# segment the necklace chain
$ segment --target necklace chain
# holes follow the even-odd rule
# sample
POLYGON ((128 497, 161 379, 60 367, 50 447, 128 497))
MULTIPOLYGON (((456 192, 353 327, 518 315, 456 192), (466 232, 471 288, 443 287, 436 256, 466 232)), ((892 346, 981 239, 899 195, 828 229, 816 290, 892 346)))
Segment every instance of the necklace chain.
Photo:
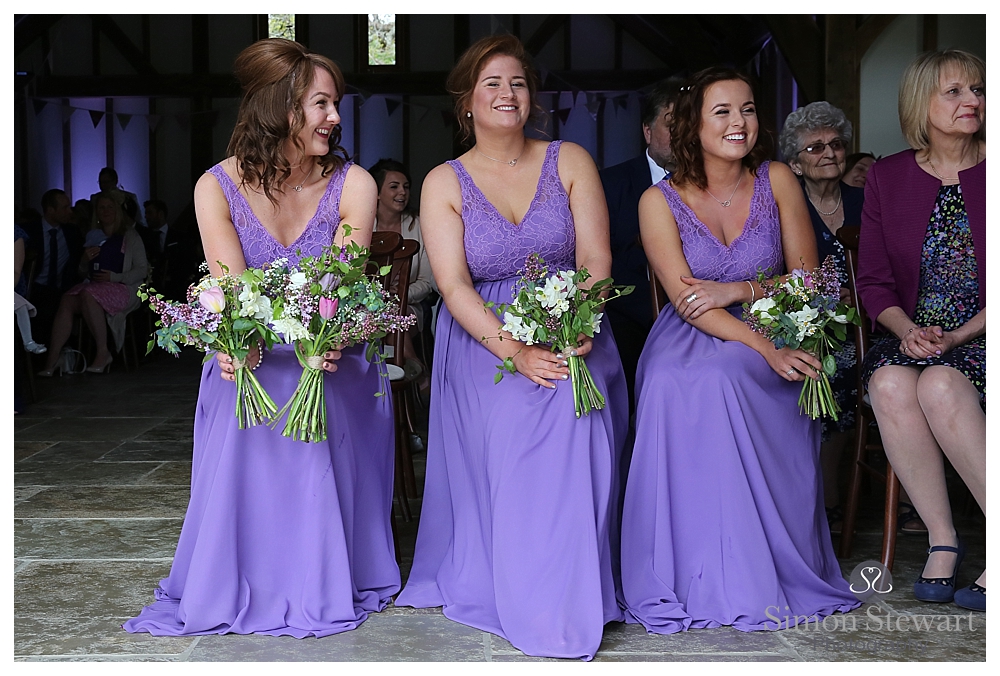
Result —
MULTIPOLYGON (((943 181, 959 181, 959 176, 948 178, 941 176, 937 170, 930 156, 930 152, 928 150, 927 161, 929 166, 936 177, 943 181)), ((975 160, 973 166, 977 165, 979 162, 979 149, 977 146, 976 151, 975 160)))
POLYGON ((813 199, 812 196, 807 194, 810 202, 819 214, 825 216, 830 216, 836 213, 839 208, 840 208, 842 200, 842 190, 838 198, 837 203, 833 210, 829 212, 825 212, 821 210, 813 199))
POLYGON ((478 149, 478 145, 474 146, 476 152, 486 158, 495 162, 507 164, 513 168, 523 154, 527 146, 526 142, 522 147, 521 153, 514 159, 509 161, 497 159, 489 156, 482 152, 478 149))
POLYGON ((741 183, 743 175, 742 169, 738 181, 729 199, 724 201, 720 200, 706 188, 706 192, 718 202, 722 207, 727 208, 732 205, 732 200, 741 183))

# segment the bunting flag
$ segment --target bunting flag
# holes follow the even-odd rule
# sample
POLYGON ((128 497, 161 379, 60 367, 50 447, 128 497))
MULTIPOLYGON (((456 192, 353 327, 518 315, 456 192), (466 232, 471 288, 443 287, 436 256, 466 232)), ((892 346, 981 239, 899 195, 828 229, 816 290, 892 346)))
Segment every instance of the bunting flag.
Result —
POLYGON ((567 108, 565 109, 560 109, 555 111, 562 124, 566 124, 570 115, 571 109, 567 108))
POLYGON ((116 116, 118 120, 120 126, 123 131, 125 131, 131 119, 132 115, 123 113, 117 113, 116 116))
POLYGON ((588 100, 586 104, 586 107, 592 119, 596 121, 603 103, 603 98, 599 98, 595 95, 592 97, 588 92, 588 100))
POLYGON ((104 117, 105 113, 101 111, 88 111, 92 120, 94 128, 96 128, 104 117))
POLYGON ((148 124, 150 131, 155 131, 163 116, 156 114, 150 114, 146 116, 148 124))
POLYGON ((627 95, 621 95, 613 98, 614 106, 619 110, 626 110, 628 106, 628 99, 627 95))
POLYGON ((64 123, 68 122, 76 110, 76 109, 71 107, 65 106, 61 106, 61 114, 62 122, 64 123))
POLYGON ((33 99, 32 103, 33 105, 35 116, 39 116, 42 111, 48 104, 48 102, 42 99, 33 99))
POLYGON ((386 108, 387 116, 391 116, 395 111, 401 104, 403 102, 389 98, 385 98, 385 104, 386 108))

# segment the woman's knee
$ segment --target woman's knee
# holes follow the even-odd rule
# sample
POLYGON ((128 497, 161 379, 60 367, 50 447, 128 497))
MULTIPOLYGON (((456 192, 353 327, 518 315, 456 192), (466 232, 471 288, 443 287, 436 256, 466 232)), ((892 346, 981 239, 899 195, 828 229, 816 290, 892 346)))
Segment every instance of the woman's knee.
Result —
POLYGON ((919 407, 917 396, 917 375, 911 368, 896 366, 885 366, 876 370, 870 379, 867 387, 873 407, 876 411, 889 412, 915 410, 919 407))
POLYGON ((923 370, 917 382, 917 395, 921 407, 928 416, 939 414, 949 416, 953 416, 965 407, 980 409, 978 391, 965 375, 956 369, 948 366, 932 366, 923 370))

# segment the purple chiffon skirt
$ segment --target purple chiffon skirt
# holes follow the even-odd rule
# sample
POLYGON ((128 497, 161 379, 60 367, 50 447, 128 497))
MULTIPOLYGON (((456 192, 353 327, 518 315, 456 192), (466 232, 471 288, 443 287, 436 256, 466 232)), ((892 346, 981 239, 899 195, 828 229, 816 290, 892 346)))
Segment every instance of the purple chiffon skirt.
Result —
MULTIPOLYGON (((607 408, 576 419, 570 382, 559 383, 555 390, 542 388, 521 375, 508 375, 496 386, 493 378, 499 361, 442 308, 437 326, 425 489, 412 571, 396 606, 442 607, 445 617, 505 638, 527 655, 591 659, 599 648, 605 623, 624 619, 616 601, 617 541, 611 542, 617 521, 617 465, 627 427, 628 401, 624 377, 614 340, 606 323, 586 361, 599 388, 607 399, 607 408)), ((476 284, 486 301, 510 302, 513 279, 476 284)))
MULTIPOLYGON (((155 635, 258 634, 320 637, 357 628, 371 612, 382 610, 400 585, 390 526, 394 451, 391 397, 374 397, 380 386, 377 368, 365 361, 362 346, 345 350, 337 372, 325 376, 329 440, 313 444, 291 440, 264 426, 239 431, 235 420, 235 384, 221 380, 215 359, 204 365, 195 419, 191 498, 170 573, 156 590, 156 601, 123 625, 128 632, 148 632, 155 635)), ((256 375, 280 408, 290 397, 302 372, 290 346, 280 345, 267 354, 256 375)))
POLYGON ((825 515, 819 457, 820 424, 799 413, 797 402, 802 383, 786 381, 773 371, 761 355, 742 343, 715 338, 686 323, 668 305, 653 327, 639 362, 636 437, 624 502, 622 536, 622 581, 630 621, 638 621, 652 634, 728 625, 744 631, 780 628, 773 617, 825 615, 858 607, 859 602, 849 591, 833 551, 825 515))

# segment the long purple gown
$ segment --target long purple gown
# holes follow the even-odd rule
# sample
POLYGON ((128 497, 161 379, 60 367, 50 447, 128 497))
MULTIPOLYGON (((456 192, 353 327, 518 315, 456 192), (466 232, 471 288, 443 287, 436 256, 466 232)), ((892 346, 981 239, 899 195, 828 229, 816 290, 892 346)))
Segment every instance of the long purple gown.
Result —
MULTIPOLYGON (((166 635, 245 633, 320 637, 356 628, 373 612, 383 609, 400 585, 390 527, 393 469, 393 418, 390 397, 374 397, 380 386, 378 369, 365 360, 362 345, 344 351, 336 372, 324 376, 330 438, 322 443, 296 442, 265 426, 240 431, 234 414, 235 385, 221 379, 214 358, 204 366, 195 418, 191 497, 170 574, 156 590, 156 601, 123 625, 127 631, 166 635)), ((315 213, 300 239, 284 248, 264 229, 228 175, 218 165, 209 170, 224 189, 248 267, 256 267, 283 256, 294 264, 301 256, 318 254, 332 239, 340 222, 339 201, 347 166, 335 171, 315 213)), ((290 346, 282 345, 268 352, 255 375, 280 407, 290 397, 302 372, 290 346)))
MULTIPOLYGON (((787 616, 823 616, 859 606, 843 578, 831 544, 824 507, 819 458, 820 425, 797 411, 801 383, 787 381, 774 372, 759 353, 739 342, 719 340, 682 320, 668 303, 657 319, 639 361, 636 437, 626 489, 622 531, 622 578, 629 622, 639 621, 652 634, 728 625, 745 631, 785 628, 787 616)), ((677 222, 685 256, 695 278, 727 282, 756 278, 758 269, 777 273, 784 272, 778 210, 771 191, 768 163, 757 171, 749 216, 742 233, 728 246, 722 245, 665 180, 658 184, 677 222)), ((740 318, 739 306, 729 310, 740 318)))
MULTIPOLYGON (((454 320, 446 307, 441 310, 437 326, 424 498, 412 572, 395 605, 442 608, 448 618, 502 636, 527 655, 591 659, 599 648, 605 623, 624 619, 616 600, 611 541, 617 502, 617 464, 626 430, 628 403, 624 377, 614 340, 606 325, 595 338, 586 362, 608 402, 607 408, 576 420, 570 383, 561 383, 552 391, 516 374, 493 384, 499 360, 454 320)), ((560 142, 552 142, 547 149, 535 197, 520 225, 511 224, 488 202, 459 161, 451 161, 462 188, 465 253, 475 287, 486 301, 509 302, 517 274, 529 253, 540 253, 552 269, 575 269, 575 230, 567 194, 556 171, 560 142)))

